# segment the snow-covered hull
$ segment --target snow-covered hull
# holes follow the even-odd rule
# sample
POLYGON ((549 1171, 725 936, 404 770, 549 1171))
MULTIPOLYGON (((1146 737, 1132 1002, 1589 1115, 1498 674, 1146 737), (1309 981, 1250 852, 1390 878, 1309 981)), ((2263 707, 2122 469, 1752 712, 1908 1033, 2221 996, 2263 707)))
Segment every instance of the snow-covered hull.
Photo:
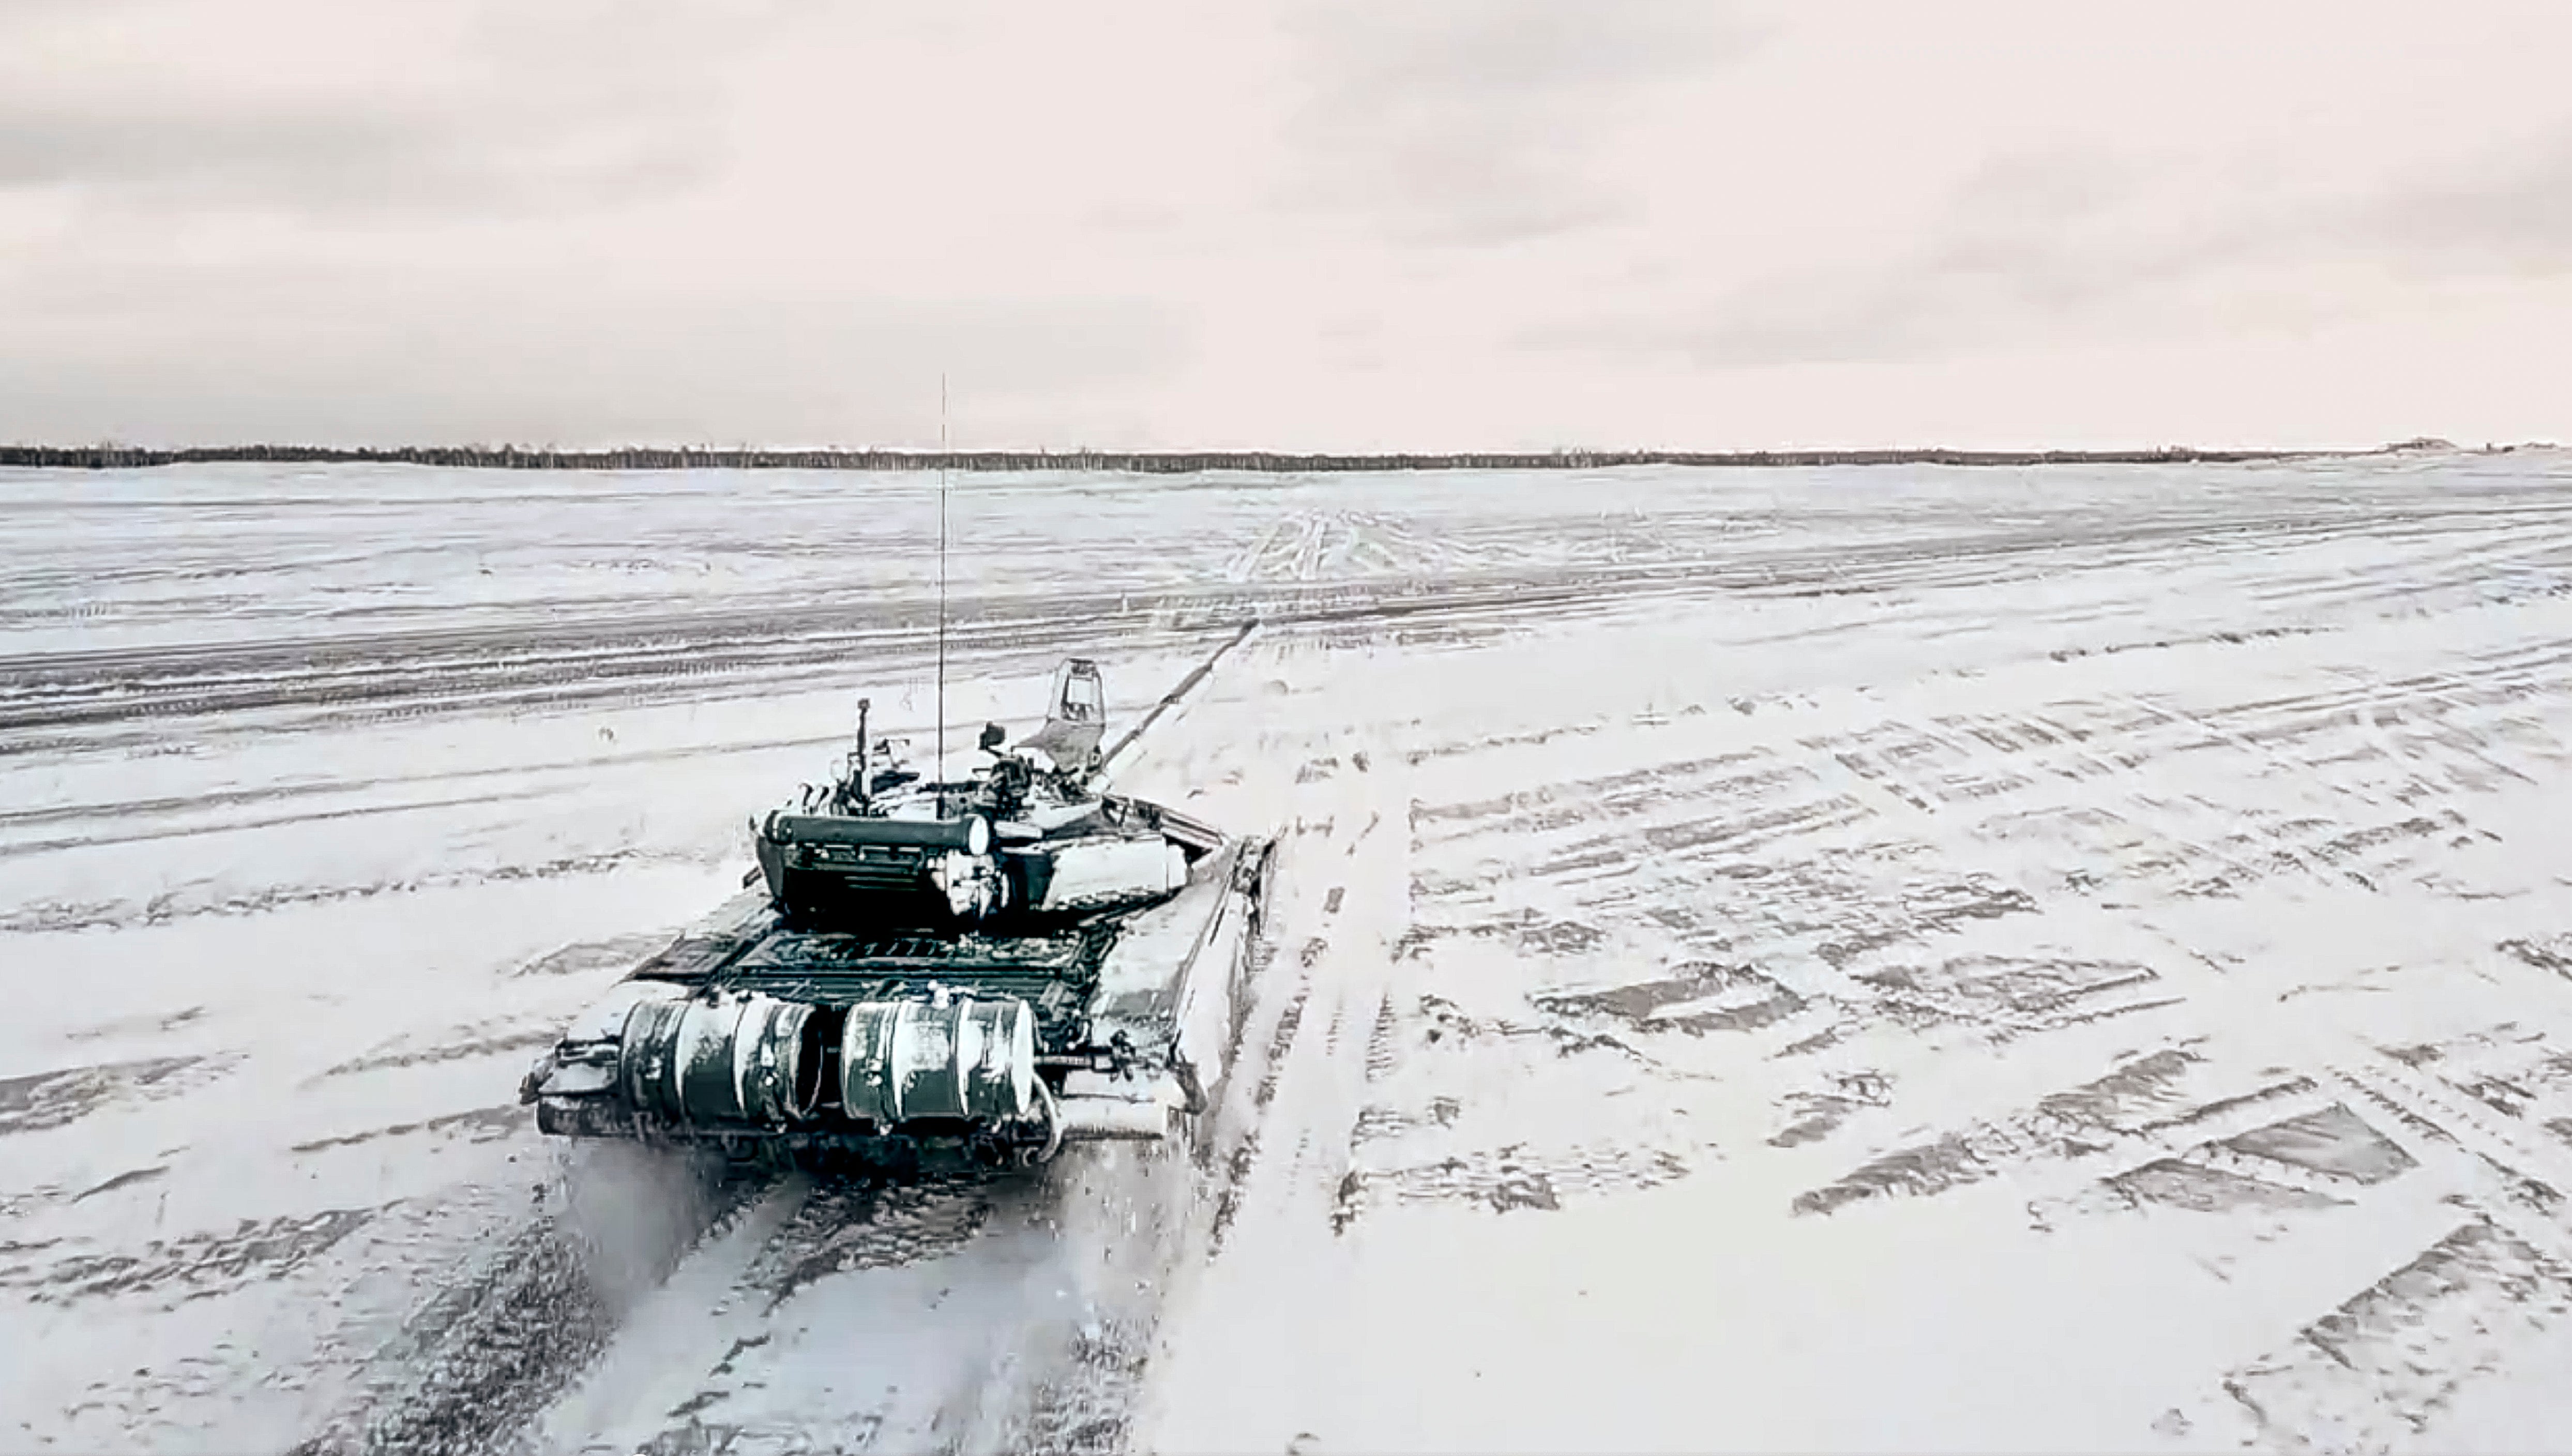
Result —
POLYGON ((717 1145, 739 1156, 851 1155, 898 1162, 931 1147, 959 1148, 979 1162, 1027 1165, 1079 1139, 1169 1139, 1205 1106, 1231 1060, 1273 857, 1267 839, 1228 840, 1195 858, 1177 892, 1145 908, 1078 919, 1019 934, 853 934, 802 930, 786 922, 761 890, 739 896, 637 968, 577 1020, 527 1076, 520 1091, 543 1132, 566 1136, 717 1145))

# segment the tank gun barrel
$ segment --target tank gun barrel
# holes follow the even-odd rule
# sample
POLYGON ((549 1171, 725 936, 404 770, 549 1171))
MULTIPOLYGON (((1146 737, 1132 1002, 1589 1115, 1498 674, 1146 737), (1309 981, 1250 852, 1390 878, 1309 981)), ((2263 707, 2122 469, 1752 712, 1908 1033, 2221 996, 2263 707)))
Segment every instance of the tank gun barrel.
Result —
POLYGON ((1259 628, 1260 622, 1254 618, 1242 623, 1238 630, 1188 673, 1103 754, 1089 777, 1094 782, 1105 780, 1118 761, 1162 715, 1195 691, 1211 674, 1222 658, 1246 641, 1259 628))

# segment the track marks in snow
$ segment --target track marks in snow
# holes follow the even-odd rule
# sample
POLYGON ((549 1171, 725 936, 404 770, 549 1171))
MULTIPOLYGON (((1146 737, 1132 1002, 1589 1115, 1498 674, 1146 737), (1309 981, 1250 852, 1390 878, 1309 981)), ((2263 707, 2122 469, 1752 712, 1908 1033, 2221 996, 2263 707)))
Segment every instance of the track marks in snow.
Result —
POLYGON ((2380 1449, 2417 1442, 2468 1381, 2504 1366, 2525 1340, 2561 1325, 2572 1312, 2572 1269, 2480 1218, 2467 1222, 2297 1333, 2291 1342, 2224 1379, 2224 1389, 2251 1417, 2258 1440, 2269 1449, 2290 1452, 2380 1449))
POLYGON ((528 1452, 911 1449, 957 1452, 1119 1449, 1157 1323, 1162 1277, 1190 1240, 1190 1170, 1185 1156, 1080 1147, 1028 1182, 961 1176, 893 1184, 791 1178, 665 1276, 629 1313, 612 1339, 515 1444, 528 1452))
MULTIPOLYGON (((2160 1130, 2208 1131, 2214 1122, 2256 1123, 2212 1135, 2102 1181, 2110 1202, 2167 1207, 2189 1217, 2219 1214, 2276 1220, 2266 1238, 2293 1231, 2307 1243, 2356 1238, 2367 1226, 2350 1210, 2401 1198, 2400 1189, 2425 1182, 2406 1199, 2413 1206, 2463 1210, 2438 1234, 2260 1356, 2232 1370, 2194 1406, 2171 1417, 2173 1432, 2238 1427, 2260 1446, 2288 1451, 2374 1449, 2431 1438, 2459 1392, 2519 1364, 2531 1342, 2559 1327, 2572 1307, 2572 1236, 2556 1181, 2566 1170, 2553 1146, 2521 1139, 2507 1123, 2518 1114, 2486 1104, 2479 1111, 2453 1080, 2423 1073, 2454 1058, 2474 1086, 2473 1065, 2485 1057, 2542 1068, 2555 1054, 2529 1055, 2531 1038, 2502 1029, 2435 1044, 2357 1052, 2321 1072, 2220 1103, 2160 1130)), ((2232 1254, 2237 1279, 2257 1267, 2248 1254, 2232 1254)))
MULTIPOLYGON (((2225 1291, 2292 1287, 2295 1260, 2359 1266, 2386 1235, 2447 1206, 2466 1210, 2385 1263, 2300 1318, 2384 1333, 2402 1324, 2401 1300, 2490 1332, 2449 1384, 2510 1367, 2555 1315, 2513 1323, 2504 1303, 2558 1277, 2528 1272, 2528 1253, 2568 1269, 2554 1155, 2572 1153, 2572 1068, 2538 1032, 2446 1052, 2452 1084, 2387 1059, 2368 1039, 2407 1021, 2396 994, 2301 1010, 2299 998, 2355 990, 2423 996, 2442 978, 2495 974, 2429 961, 2397 935, 2370 961, 2364 929, 2334 942, 2335 916, 2366 926, 2450 899, 2508 900, 2486 884, 2507 828, 2486 796, 2555 770, 2571 682, 2546 650, 2496 655, 2456 676, 2290 666, 2276 682, 2188 680, 2211 652, 2308 651, 2331 634, 2301 631, 2131 654, 2184 674, 2165 689, 2108 690, 2080 652, 2017 671, 2006 689, 1748 698, 1752 711, 1672 713, 1584 734, 1579 774, 1533 775, 1538 735, 1486 733, 1414 745, 1412 915, 1371 1016, 1362 996, 1334 1006, 1342 1046, 1364 1031, 1363 1097, 1333 1215, 1347 1242, 1407 1210, 1472 1208, 1514 1218, 1688 1185, 1765 1190, 1810 1225, 1891 1228, 1909 1204, 2023 1211, 2030 1230, 2172 1229, 2225 1291), (2513 1271, 2436 1310, 2421 1302, 2453 1257, 2513 1271), (2486 1228, 2505 1244, 2439 1249, 2458 1227, 2486 1228), (1997 1088, 2055 1089, 1994 1107, 1997 1088)), ((2310 1410, 2392 1408, 2417 1431, 2443 1407, 2403 1383, 2398 1337, 2300 1396, 2310 1410)), ((2539 986, 2572 977, 2552 927, 2493 933, 2480 946, 2539 986)), ((2313 1375, 2279 1348, 2275 1380, 2246 1365, 2197 1392, 2239 1413, 2234 1386, 2286 1409, 2285 1384, 2313 1375)), ((1331 783, 1343 764, 1316 759, 1309 784, 1331 783)), ((1316 941, 1312 970, 1342 974, 1316 941)))
POLYGON ((0 1080, 0 1135, 35 1132, 64 1126, 122 1102, 166 1099, 196 1092, 233 1072, 244 1060, 240 1054, 152 1058, 67 1069, 0 1080))
MULTIPOLYGON (((1255 1037, 1246 1029, 1244 1047, 1257 1049, 1256 1061, 1245 1057, 1240 1066, 1255 1078, 1229 1101, 1227 1123, 1239 1129, 1220 1156, 1221 1179, 1208 1233, 1208 1257, 1218 1256, 1241 1208, 1245 1191, 1262 1152, 1268 1112, 1275 1100, 1286 1058, 1300 1034, 1302 1019, 1311 994, 1310 972, 1325 943, 1316 938, 1304 941, 1304 951, 1292 960, 1291 985, 1278 989, 1268 978, 1280 974, 1272 936, 1263 936, 1264 977, 1253 984, 1271 988, 1260 1004, 1273 1009, 1273 1020, 1255 1037)), ((1254 1015, 1253 1028, 1262 1019, 1254 1015)))
POLYGON ((442 1040, 425 1047, 406 1045, 416 1039, 401 1039, 389 1048, 336 1064, 320 1073, 317 1078, 337 1078, 379 1071, 421 1067, 445 1063, 531 1052, 556 1045, 562 1035, 559 1026, 549 1024, 538 1026, 489 1025, 447 1033, 457 1040, 442 1040))
MULTIPOLYGON (((2213 1144, 2232 1156, 2224 1170, 2290 1169, 2304 1174, 2298 1208, 2345 1207, 2381 1184, 2417 1176, 2444 1190, 2438 1205, 2464 1212, 2444 1232, 2256 1358, 2227 1373, 2218 1392, 2198 1405, 2198 1424, 2242 1423, 2260 1444, 2287 1451, 2373 1449, 2431 1438, 2460 1393, 2520 1363, 2532 1342, 2561 1327, 2572 1308, 2572 1235, 2555 1182, 2562 1170, 2554 1150, 2521 1141, 2453 1097, 2453 1085, 2421 1077, 2405 1064, 2440 1061, 2440 1049, 2410 1048, 2332 1069, 2323 1081, 2341 1096, 2324 1108, 2213 1144)), ((2263 1180, 2269 1207, 2296 1181, 2270 1172, 2263 1180)))
POLYGON ((2039 1159, 2078 1157, 2105 1149, 2120 1123, 2168 1105, 2173 1087, 2197 1058, 2186 1050, 2166 1049, 2136 1058, 2103 1077, 2053 1094, 2006 1118, 1979 1122, 1929 1141, 1901 1147, 1873 1158, 1841 1178, 1795 1196, 1793 1209, 1801 1214, 1827 1214, 1853 1203, 1880 1198, 1933 1195, 1995 1177, 2012 1165, 2039 1159))
MULTIPOLYGON (((1297 887, 1274 916, 1279 936, 1299 941, 1294 982, 1270 1035, 1260 1081, 1251 1102, 1259 1117, 1235 1195, 1220 1217, 1230 1250, 1238 1250, 1254 1220, 1285 1219, 1298 1230, 1327 1227, 1349 1173, 1356 1132, 1364 1114, 1364 1091, 1387 1057, 1384 1023, 1400 938, 1409 921, 1406 814, 1408 769, 1396 749, 1363 746, 1329 756, 1333 765, 1299 787, 1315 801, 1303 818, 1322 827, 1290 845, 1280 881, 1297 887)), ((1268 1240, 1292 1236, 1270 1231, 1257 1235, 1268 1240)))
POLYGON ((433 1292, 374 1353, 351 1401, 296 1449, 296 1456, 348 1452, 462 1453, 505 1449, 556 1394, 607 1347, 631 1311, 698 1246, 761 1207, 763 1188, 719 1180, 693 1159, 660 1157, 618 1145, 565 1149, 565 1180, 553 1201, 433 1292))
MULTIPOLYGON (((38 1304, 71 1305, 106 1299, 147 1298, 173 1304, 225 1294, 252 1283, 283 1279, 371 1220, 379 1210, 372 1208, 338 1208, 261 1220, 241 1219, 233 1229, 152 1240, 136 1250, 62 1253, 41 1265, 32 1263, 0 1267, 0 1287, 16 1287, 38 1304)), ((73 1198, 73 1202, 158 1175, 154 1169, 125 1174, 73 1198)))
POLYGON ((293 1144, 290 1150, 298 1154, 311 1154, 362 1144, 385 1138, 455 1134, 469 1141, 505 1140, 522 1134, 527 1118, 526 1109, 513 1102, 374 1127, 358 1132, 317 1138, 293 1144))
POLYGON ((1257 532, 1224 563, 1224 578, 1237 583, 1449 574, 1474 568, 1494 559, 1490 549, 1432 535, 1387 512, 1341 508, 1311 511, 1279 517, 1257 532))
POLYGON ((487 868, 426 871, 399 879, 348 885, 274 886, 251 894, 228 893, 212 884, 164 893, 146 901, 114 900, 38 903, 0 916, 0 935, 144 929, 201 917, 239 918, 265 915, 284 909, 367 901, 431 890, 449 890, 603 875, 652 866, 694 866, 706 863, 707 855, 628 850, 558 857, 532 863, 499 865, 487 868))

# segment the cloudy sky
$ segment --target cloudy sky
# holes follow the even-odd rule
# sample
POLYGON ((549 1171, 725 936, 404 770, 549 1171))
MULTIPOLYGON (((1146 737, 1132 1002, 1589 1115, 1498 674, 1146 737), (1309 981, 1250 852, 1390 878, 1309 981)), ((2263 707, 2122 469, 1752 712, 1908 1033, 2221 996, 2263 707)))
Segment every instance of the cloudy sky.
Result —
POLYGON ((2073 0, 0 0, 0 440, 935 443, 942 370, 959 445, 1401 447, 2356 443, 2431 433, 2469 440, 2572 437, 2572 10, 2563 0, 2162 0, 2149 6, 2073 0))

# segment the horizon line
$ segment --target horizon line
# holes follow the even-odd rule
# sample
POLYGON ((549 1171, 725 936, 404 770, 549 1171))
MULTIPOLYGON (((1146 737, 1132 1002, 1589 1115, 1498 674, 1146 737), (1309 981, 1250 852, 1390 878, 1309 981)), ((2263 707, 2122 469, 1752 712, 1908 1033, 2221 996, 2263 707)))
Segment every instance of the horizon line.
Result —
POLYGON ((0 468, 151 468, 200 463, 388 463, 450 468, 663 470, 795 468, 899 471, 943 468, 986 472, 1060 470, 1135 473, 1193 473, 1228 469, 1257 473, 1480 469, 1572 469, 1633 466, 1740 467, 1924 464, 1980 466, 2147 463, 2245 463, 2359 458, 2408 453, 2495 453, 2559 447, 2553 441, 2487 442, 2475 448, 2430 435, 2365 447, 2213 447, 2178 445, 2113 448, 1961 448, 1938 446, 1724 450, 1558 448, 1546 450, 1322 451, 1247 449, 945 448, 643 444, 570 448, 513 444, 357 445, 244 444, 188 446, 0 444, 0 468))

